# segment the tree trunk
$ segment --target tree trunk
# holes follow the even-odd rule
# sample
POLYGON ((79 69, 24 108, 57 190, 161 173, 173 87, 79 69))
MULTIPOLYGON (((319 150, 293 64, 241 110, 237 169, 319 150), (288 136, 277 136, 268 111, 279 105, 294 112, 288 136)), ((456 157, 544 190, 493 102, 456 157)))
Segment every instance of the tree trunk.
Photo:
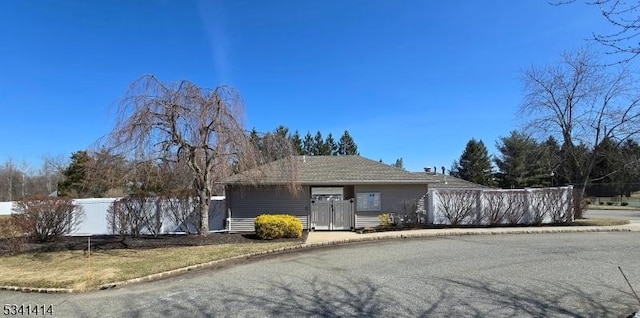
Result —
POLYGON ((581 183, 579 188, 578 189, 574 189, 574 194, 573 192, 574 198, 573 197, 574 208, 574 219, 580 219, 584 217, 584 209, 587 207, 584 205, 584 201, 583 199, 586 192, 587 180, 585 180, 585 181, 581 183))
POLYGON ((209 213, 210 199, 210 195, 205 194, 201 193, 199 197, 200 199, 200 229, 199 231, 201 236, 207 236, 209 233, 209 213))

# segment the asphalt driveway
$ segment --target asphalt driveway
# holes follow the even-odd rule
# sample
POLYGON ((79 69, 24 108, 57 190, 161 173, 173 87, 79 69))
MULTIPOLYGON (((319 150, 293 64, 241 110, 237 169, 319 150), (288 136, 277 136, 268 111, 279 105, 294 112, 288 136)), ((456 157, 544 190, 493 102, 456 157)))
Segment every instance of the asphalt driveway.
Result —
POLYGON ((640 232, 597 233, 465 236, 386 241, 297 252, 223 268, 200 271, 160 281, 83 294, 34 294, 0 291, 0 298, 4 304, 53 305, 55 317, 163 317, 172 316, 205 317, 294 317, 307 316, 330 317, 554 317, 624 317, 640 307, 616 267, 621 265, 636 289, 640 291, 640 232))
POLYGON ((591 209, 587 211, 585 216, 588 218, 605 218, 626 219, 632 222, 640 222, 640 210, 599 210, 591 209))

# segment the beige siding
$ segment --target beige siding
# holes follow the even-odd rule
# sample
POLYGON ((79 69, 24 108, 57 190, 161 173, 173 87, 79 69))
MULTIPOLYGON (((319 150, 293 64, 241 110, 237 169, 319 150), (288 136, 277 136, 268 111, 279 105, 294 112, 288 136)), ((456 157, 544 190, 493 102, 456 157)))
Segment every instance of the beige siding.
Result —
MULTIPOLYGON (((230 218, 230 232, 255 232, 255 218, 230 218)), ((308 220, 307 216, 298 216, 298 218, 301 222, 304 230, 308 229, 308 220)))
POLYGON ((297 196, 290 194, 286 189, 271 187, 245 188, 229 187, 227 190, 227 203, 230 210, 232 218, 254 218, 261 214, 289 214, 306 218, 308 215, 310 201, 309 194, 309 187, 305 186, 297 196))
POLYGON ((374 227, 379 225, 378 215, 382 213, 390 213, 403 214, 403 211, 412 209, 413 204, 417 204, 420 199, 427 193, 427 185, 355 185, 356 199, 357 201, 357 193, 362 192, 380 192, 380 201, 381 207, 380 211, 358 211, 356 201, 356 228, 367 227, 374 227))

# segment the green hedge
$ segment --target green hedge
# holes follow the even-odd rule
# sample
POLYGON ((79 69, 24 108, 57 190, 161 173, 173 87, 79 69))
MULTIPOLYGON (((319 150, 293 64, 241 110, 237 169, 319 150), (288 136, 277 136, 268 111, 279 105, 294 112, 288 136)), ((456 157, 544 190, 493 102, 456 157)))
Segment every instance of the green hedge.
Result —
POLYGON ((302 236, 303 225, 301 221, 297 218, 295 216, 282 214, 278 215, 272 215, 263 214, 255 218, 255 229, 256 235, 263 239, 272 240, 270 239, 287 238, 298 238, 302 236))

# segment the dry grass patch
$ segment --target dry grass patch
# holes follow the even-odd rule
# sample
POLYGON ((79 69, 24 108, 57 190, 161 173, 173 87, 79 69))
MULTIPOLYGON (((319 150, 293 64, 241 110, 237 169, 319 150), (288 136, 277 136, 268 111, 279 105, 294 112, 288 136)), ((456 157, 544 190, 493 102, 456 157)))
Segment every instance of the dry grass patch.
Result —
POLYGON ((301 244, 300 242, 281 242, 275 243, 211 245, 204 246, 161 248, 144 250, 120 249, 92 252, 89 258, 84 251, 68 251, 45 253, 28 253, 0 258, 0 285, 45 288, 69 288, 81 290, 93 289, 102 284, 130 279, 188 266, 245 254, 301 244))
POLYGON ((576 219, 575 222, 576 225, 591 226, 613 226, 629 224, 629 220, 622 219, 606 218, 595 218, 591 219, 576 219))

